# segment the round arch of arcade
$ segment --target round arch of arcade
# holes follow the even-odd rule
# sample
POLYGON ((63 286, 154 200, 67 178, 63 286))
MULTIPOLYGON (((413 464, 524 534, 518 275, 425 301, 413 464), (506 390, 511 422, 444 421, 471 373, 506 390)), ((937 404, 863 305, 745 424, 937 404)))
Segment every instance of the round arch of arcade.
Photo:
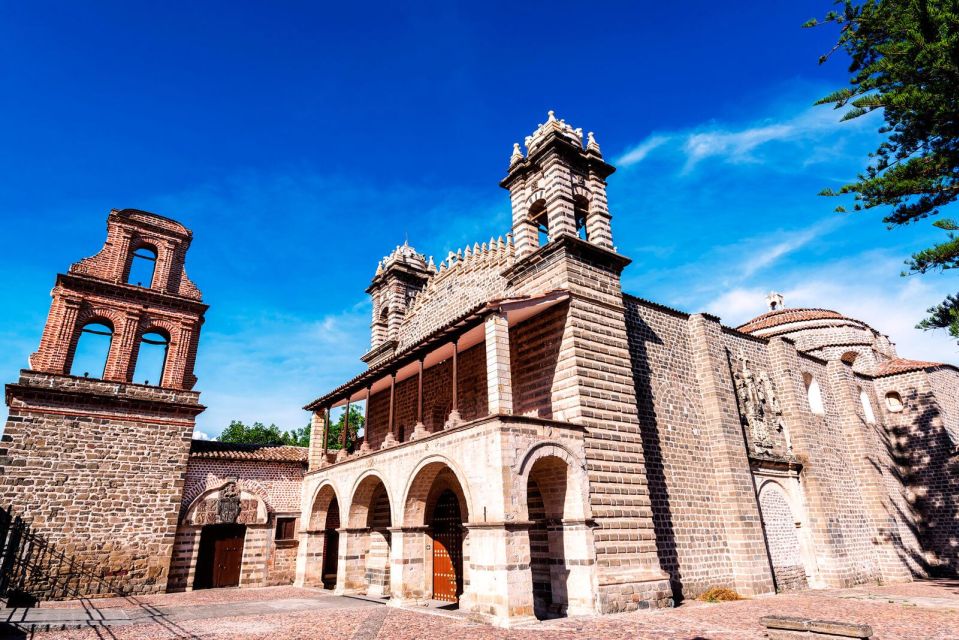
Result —
POLYGON ((304 579, 304 585, 332 589, 336 586, 339 554, 340 507, 341 501, 335 486, 330 481, 323 481, 315 490, 310 501, 310 512, 302 519, 306 524, 303 530, 306 561, 304 579))
POLYGON ((573 614, 595 613, 595 562, 587 479, 583 464, 577 455, 561 444, 548 442, 533 445, 522 458, 517 470, 519 503, 529 526, 530 565, 534 614, 541 619, 573 614))

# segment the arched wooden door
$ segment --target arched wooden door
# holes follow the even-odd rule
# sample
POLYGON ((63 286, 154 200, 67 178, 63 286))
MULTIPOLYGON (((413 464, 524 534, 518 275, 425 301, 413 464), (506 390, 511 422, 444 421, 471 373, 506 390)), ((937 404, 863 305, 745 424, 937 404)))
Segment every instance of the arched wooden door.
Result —
POLYGON ((458 500, 455 494, 447 489, 439 497, 435 506, 431 523, 433 542, 433 598, 441 601, 456 602, 463 589, 462 521, 458 500))
POLYGON ((194 589, 230 587, 239 586, 246 526, 234 524, 220 524, 203 527, 201 536, 194 583, 194 589))

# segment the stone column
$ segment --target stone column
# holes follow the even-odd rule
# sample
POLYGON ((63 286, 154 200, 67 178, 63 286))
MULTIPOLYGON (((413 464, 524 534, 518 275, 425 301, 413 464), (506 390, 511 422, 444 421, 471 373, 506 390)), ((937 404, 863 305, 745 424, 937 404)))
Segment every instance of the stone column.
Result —
POLYGON ((327 421, 325 418, 325 411, 321 409, 318 411, 314 411, 311 418, 311 435, 308 453, 308 470, 311 471, 318 469, 323 466, 326 461, 326 451, 327 421))
POLYGON ((398 444, 394 434, 395 399, 395 389, 396 373, 391 373, 388 420, 388 431, 381 446, 381 450, 398 444))
POLYGON ((509 336, 509 329, 506 315, 502 313, 495 313, 488 316, 485 321, 485 336, 488 392, 488 410, 490 415, 505 414, 512 414, 513 407, 512 400, 509 336))
POLYGON ((412 441, 423 437, 429 434, 423 422, 423 391, 424 363, 425 355, 419 359, 418 383, 417 394, 417 421, 415 425, 414 430, 409 439, 412 441))
POLYGON ((697 379, 702 395, 705 420, 704 429, 707 439, 712 445, 716 497, 721 508, 722 523, 719 529, 725 533, 732 572, 733 589, 742 594, 749 595, 774 592, 774 584, 770 565, 765 549, 765 538, 739 414, 734 384, 718 318, 697 313, 688 319, 688 332, 697 379))
POLYGON ((371 396, 371 386, 367 386, 367 394, 364 409, 364 439, 360 449, 363 454, 368 453, 371 449, 369 442, 370 442, 369 409, 371 396))
POLYGON ((349 425, 350 401, 348 397, 345 409, 343 424, 343 430, 341 434, 341 447, 336 456, 336 461, 339 462, 347 459, 348 455, 347 447, 349 431, 349 425))
POLYGON ((451 403, 451 411, 443 428, 451 428, 459 424, 462 420, 458 408, 458 343, 459 339, 453 341, 452 371, 451 380, 452 384, 451 403))
POLYGON ((553 559, 562 558, 563 563, 550 563, 551 580, 553 587, 554 597, 559 596, 560 601, 567 601, 567 615, 588 615, 597 613, 595 597, 598 582, 595 570, 595 559, 593 553, 594 543, 592 529, 585 520, 565 519, 547 524, 547 532, 550 555, 553 559))
POLYGON ((363 527, 359 528, 339 528, 339 555, 337 571, 337 583, 334 594, 341 595, 364 593, 367 587, 365 578, 366 568, 365 564, 369 543, 369 528, 363 527))
POLYGON ((530 568, 531 556, 529 542, 529 522, 465 523, 469 538, 470 560, 468 589, 460 600, 461 609, 476 615, 497 626, 509 627, 535 620, 533 604, 532 575, 530 568))
POLYGON ((575 218, 573 201, 572 180, 568 163, 554 148, 542 162, 543 168, 542 173, 546 178, 545 196, 548 221, 548 240, 553 241, 564 235, 576 236, 575 218))
POLYGON ((429 582, 432 573, 427 571, 427 548, 429 540, 427 526, 390 527, 391 538, 390 557, 390 606, 404 606, 414 604, 424 604, 429 601, 432 593, 432 586, 429 582))

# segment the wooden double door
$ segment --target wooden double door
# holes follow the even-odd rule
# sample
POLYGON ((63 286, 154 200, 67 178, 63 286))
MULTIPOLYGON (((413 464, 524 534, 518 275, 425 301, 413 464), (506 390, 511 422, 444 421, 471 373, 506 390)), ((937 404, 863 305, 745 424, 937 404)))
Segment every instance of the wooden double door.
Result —
POLYGON ((463 589, 462 523, 458 500, 452 491, 446 490, 440 496, 435 507, 431 524, 433 543, 433 599, 456 603, 463 589))
POLYGON ((239 586, 245 532, 247 528, 243 525, 229 524, 208 525, 202 530, 193 589, 232 587, 239 586))

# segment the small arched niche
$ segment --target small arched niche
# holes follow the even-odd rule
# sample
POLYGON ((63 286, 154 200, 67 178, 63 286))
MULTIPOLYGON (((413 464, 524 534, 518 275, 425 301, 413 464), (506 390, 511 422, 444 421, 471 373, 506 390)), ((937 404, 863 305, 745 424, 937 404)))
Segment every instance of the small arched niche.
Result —
POLYGON ((888 411, 895 413, 903 412, 904 407, 904 403, 901 395, 895 391, 891 391, 885 394, 885 400, 888 411))

